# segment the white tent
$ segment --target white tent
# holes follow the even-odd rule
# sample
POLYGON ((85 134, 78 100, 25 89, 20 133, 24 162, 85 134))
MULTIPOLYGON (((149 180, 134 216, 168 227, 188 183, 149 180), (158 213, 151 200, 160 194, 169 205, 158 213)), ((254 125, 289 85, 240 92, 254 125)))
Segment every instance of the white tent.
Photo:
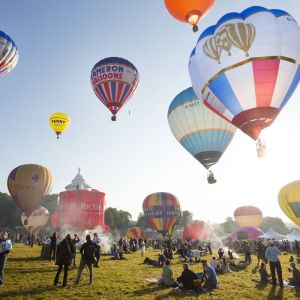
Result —
POLYGON ((292 232, 284 238, 287 240, 290 241, 300 240, 300 230, 296 228, 293 228, 292 232))
POLYGON ((258 239, 265 239, 280 240, 285 239, 285 236, 280 234, 276 232, 271 228, 265 233, 265 234, 258 237, 258 239))

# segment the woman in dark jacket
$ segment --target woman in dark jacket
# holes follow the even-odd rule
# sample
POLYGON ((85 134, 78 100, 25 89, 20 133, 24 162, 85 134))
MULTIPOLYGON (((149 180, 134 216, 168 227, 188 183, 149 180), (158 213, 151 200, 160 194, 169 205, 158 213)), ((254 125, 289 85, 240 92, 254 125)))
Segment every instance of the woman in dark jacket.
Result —
POLYGON ((72 254, 74 251, 74 245, 71 240, 71 236, 72 235, 68 234, 67 235, 60 243, 57 247, 56 260, 56 265, 58 265, 58 269, 54 280, 54 286, 57 286, 60 274, 62 270, 62 269, 64 265, 64 270, 63 285, 61 286, 65 287, 67 284, 68 271, 71 258, 72 254))

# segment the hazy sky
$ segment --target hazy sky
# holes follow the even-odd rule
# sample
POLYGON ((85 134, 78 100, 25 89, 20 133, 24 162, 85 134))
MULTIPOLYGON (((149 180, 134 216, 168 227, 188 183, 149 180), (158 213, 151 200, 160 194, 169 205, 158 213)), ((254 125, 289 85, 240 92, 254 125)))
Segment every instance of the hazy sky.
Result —
POLYGON ((72 181, 79 166, 87 182, 93 187, 106 193, 107 205, 129 211, 135 219, 142 210, 142 202, 148 194, 160 191, 173 193, 179 198, 183 210, 189 210, 194 213, 194 218, 219 222, 232 215, 235 208, 241 205, 254 205, 260 207, 265 216, 276 216, 288 221, 278 206, 277 193, 283 185, 299 178, 300 166, 300 116, 299 88, 271 127, 263 132, 268 149, 267 157, 259 160, 256 155, 255 142, 239 131, 217 165, 212 168, 218 181, 215 185, 207 185, 205 168, 179 144, 169 129, 167 114, 169 104, 177 94, 191 85, 188 70, 189 55, 196 43, 200 33, 227 12, 240 11, 252 5, 260 5, 269 8, 279 8, 289 12, 300 23, 300 0, 266 0, 256 1, 218 0, 211 11, 199 25, 199 32, 194 34, 190 26, 177 21, 170 16, 162 0, 25 0, 1 0, 1 30, 13 38, 18 47, 20 56, 18 64, 13 72, 0 79, 1 99, 1 119, 0 191, 7 192, 6 179, 11 170, 20 164, 37 163, 48 167, 53 173, 55 179, 52 193, 59 193, 72 181), (90 72, 96 62, 109 56, 119 56, 131 61, 140 72, 140 85, 134 98, 119 112, 117 122, 112 122, 109 110, 98 100, 90 85, 90 72), (48 123, 49 116, 58 110, 70 114, 72 122, 68 130, 57 140, 48 123))

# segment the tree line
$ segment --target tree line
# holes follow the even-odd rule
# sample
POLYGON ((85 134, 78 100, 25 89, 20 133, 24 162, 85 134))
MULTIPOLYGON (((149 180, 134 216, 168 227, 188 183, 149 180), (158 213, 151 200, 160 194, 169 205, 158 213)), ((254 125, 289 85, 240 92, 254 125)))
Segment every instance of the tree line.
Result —
MULTIPOLYGON (((105 209, 105 222, 113 233, 122 232, 130 227, 152 228, 151 227, 143 213, 139 213, 137 220, 132 220, 132 216, 129 212, 110 207, 105 209)), ((0 193, 0 228, 3 227, 14 228, 17 226, 22 226, 20 217, 21 211, 11 196, 5 193, 0 193)), ((260 229, 265 232, 270 228, 272 228, 279 233, 285 235, 289 233, 289 230, 286 225, 280 218, 268 217, 264 217, 260 229)), ((232 232, 240 226, 229 216, 223 223, 212 225, 216 234, 219 236, 226 235, 232 232)), ((53 194, 47 196, 41 205, 49 210, 50 215, 59 208, 59 194, 53 194)), ((182 216, 177 229, 183 229, 185 226, 193 221, 193 213, 187 210, 182 212, 182 216)), ((49 217, 49 219, 47 226, 51 226, 49 217)))

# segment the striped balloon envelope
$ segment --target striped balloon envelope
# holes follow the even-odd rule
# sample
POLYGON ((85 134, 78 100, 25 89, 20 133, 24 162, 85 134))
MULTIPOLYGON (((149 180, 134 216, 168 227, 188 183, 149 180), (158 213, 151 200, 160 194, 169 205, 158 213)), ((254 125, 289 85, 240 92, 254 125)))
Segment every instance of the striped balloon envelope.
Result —
POLYGON ((276 9, 268 9, 261 7, 255 6, 248 8, 241 13, 233 12, 226 14, 214 25, 203 31, 198 40, 197 44, 190 57, 189 66, 190 76, 194 90, 198 97, 204 99, 205 105, 240 129, 254 140, 258 139, 261 130, 271 125, 290 98, 297 87, 300 77, 299 63, 300 59, 300 29, 295 19, 287 12, 276 9))
POLYGON ((126 238, 138 238, 145 239, 147 237, 145 233, 141 228, 137 227, 132 227, 134 228, 129 228, 126 233, 126 238))
POLYGON ((19 56, 17 48, 13 40, 7 35, 4 32, 0 31, 0 77, 4 76, 5 75, 11 71, 16 65, 18 61, 19 56))
POLYGON ((278 195, 278 202, 280 207, 287 217, 293 221, 296 225, 300 226, 300 180, 296 180, 282 187, 278 195))
POLYGON ((172 194, 164 192, 159 192, 148 195, 144 200, 143 205, 143 210, 144 214, 147 218, 149 224, 151 225, 152 229, 160 233, 164 236, 171 236, 176 229, 177 226, 180 221, 182 215, 179 201, 176 196, 172 194))
POLYGON ((181 145, 203 165, 207 169, 216 164, 230 143, 236 131, 236 127, 235 127, 227 121, 216 114, 205 106, 202 100, 198 99, 192 88, 188 88, 177 95, 171 103, 168 112, 168 120, 170 128, 174 135, 181 145))
POLYGON ((237 208, 234 212, 234 218, 235 220, 239 225, 241 227, 247 226, 258 227, 260 226, 263 220, 263 215, 262 211, 258 208, 254 206, 242 206, 237 208))
POLYGON ((137 69, 132 63, 125 59, 117 57, 110 57, 102 60, 97 63, 93 68, 91 72, 91 83, 94 91, 96 95, 99 99, 111 112, 113 114, 112 119, 114 122, 116 119, 116 115, 123 105, 131 99, 135 92, 137 88, 139 81, 139 74, 137 69))

